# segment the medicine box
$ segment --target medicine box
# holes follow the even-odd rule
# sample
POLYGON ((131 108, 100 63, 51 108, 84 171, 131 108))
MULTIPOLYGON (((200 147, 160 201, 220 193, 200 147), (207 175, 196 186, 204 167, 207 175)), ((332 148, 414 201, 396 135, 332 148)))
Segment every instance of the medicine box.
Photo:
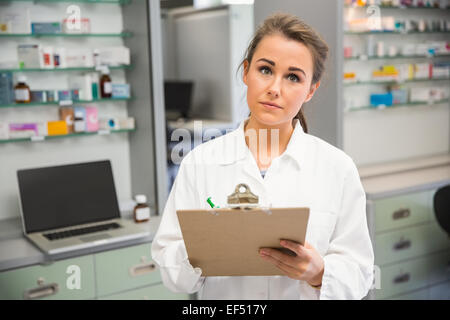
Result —
POLYGON ((39 68, 43 67, 43 56, 41 53, 41 46, 37 44, 21 44, 17 46, 18 54, 18 59, 20 68, 39 68))
POLYGON ((95 132, 99 130, 98 111, 96 107, 85 107, 86 115, 86 131, 89 132, 95 132))
POLYGON ((30 91, 31 93, 31 102, 47 102, 46 93, 46 91, 42 91, 41 90, 37 91, 30 91))
POLYGON ((0 72, 0 104, 9 104, 14 102, 14 93, 13 76, 11 72, 0 72))
POLYGON ((112 83, 112 98, 126 98, 124 99, 130 98, 130 85, 128 84, 120 84, 112 83))
POLYGON ((35 22, 31 24, 32 33, 35 34, 57 34, 61 33, 62 30, 61 25, 59 22, 35 22))
POLYGON ((59 121, 51 121, 47 122, 47 128, 48 134, 49 136, 56 135, 63 135, 68 134, 68 130, 66 122, 61 120, 59 121))
POLYGON ((393 97, 392 93, 387 93, 385 94, 371 94, 370 97, 370 102, 371 106, 391 106, 393 103, 393 97))
POLYGON ((38 135, 38 128, 36 123, 10 123, 9 126, 9 136, 11 139, 20 138, 27 138, 38 135))
POLYGON ((59 109, 60 120, 61 120, 65 121, 67 126, 68 132, 69 133, 75 132, 74 131, 74 109, 71 107, 63 107, 59 109))
POLYGON ((76 18, 71 18, 67 19, 64 19, 62 24, 63 30, 64 33, 73 34, 86 33, 90 33, 90 19, 88 18, 74 19, 76 18))

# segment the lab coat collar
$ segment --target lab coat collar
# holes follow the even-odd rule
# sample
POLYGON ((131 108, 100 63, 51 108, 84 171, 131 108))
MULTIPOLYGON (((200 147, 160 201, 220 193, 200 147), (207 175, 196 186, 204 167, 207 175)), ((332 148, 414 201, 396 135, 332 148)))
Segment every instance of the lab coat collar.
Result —
MULTIPOLYGON (((244 128, 249 118, 247 118, 240 123, 239 127, 230 133, 226 143, 230 143, 232 147, 231 148, 227 148, 229 152, 227 152, 218 159, 219 164, 225 165, 232 164, 236 162, 253 156, 245 142, 245 137, 244 128)), ((279 157, 290 157, 296 164, 299 169, 303 161, 306 150, 306 135, 298 119, 294 119, 294 129, 287 147, 284 153, 279 157)))

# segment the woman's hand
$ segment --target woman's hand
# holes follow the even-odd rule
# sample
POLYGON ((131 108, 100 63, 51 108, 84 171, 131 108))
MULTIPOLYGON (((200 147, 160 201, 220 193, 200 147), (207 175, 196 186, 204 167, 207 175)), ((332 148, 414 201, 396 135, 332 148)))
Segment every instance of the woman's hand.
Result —
POLYGON ((305 246, 295 242, 287 240, 281 240, 280 244, 284 247, 294 252, 297 256, 291 256, 280 251, 280 250, 268 248, 263 248, 259 250, 260 255, 263 259, 272 263, 285 273, 289 278, 306 281, 311 285, 316 286, 321 285, 324 271, 324 264, 323 259, 317 251, 309 243, 305 242, 305 246))

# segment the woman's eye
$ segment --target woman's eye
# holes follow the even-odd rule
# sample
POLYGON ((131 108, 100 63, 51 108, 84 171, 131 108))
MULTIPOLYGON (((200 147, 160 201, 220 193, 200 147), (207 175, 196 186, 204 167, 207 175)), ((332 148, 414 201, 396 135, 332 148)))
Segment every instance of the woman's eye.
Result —
POLYGON ((271 72, 270 68, 269 68, 265 66, 263 68, 262 66, 259 70, 262 74, 267 75, 267 74, 271 74, 271 72))
POLYGON ((298 76, 294 74, 289 74, 287 78, 288 78, 288 80, 295 82, 299 82, 300 80, 298 76))

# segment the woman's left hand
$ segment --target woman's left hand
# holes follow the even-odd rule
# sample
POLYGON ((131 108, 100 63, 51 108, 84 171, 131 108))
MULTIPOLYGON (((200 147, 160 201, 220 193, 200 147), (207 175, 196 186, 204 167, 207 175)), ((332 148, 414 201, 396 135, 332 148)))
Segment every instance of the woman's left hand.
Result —
POLYGON ((297 256, 292 256, 284 253, 280 250, 268 248, 261 248, 259 252, 261 257, 265 260, 271 262, 287 275, 289 278, 306 281, 313 286, 321 286, 324 269, 324 264, 323 259, 316 250, 316 249, 306 242, 304 246, 295 242, 287 240, 281 240, 280 244, 284 247, 294 252, 297 256))

